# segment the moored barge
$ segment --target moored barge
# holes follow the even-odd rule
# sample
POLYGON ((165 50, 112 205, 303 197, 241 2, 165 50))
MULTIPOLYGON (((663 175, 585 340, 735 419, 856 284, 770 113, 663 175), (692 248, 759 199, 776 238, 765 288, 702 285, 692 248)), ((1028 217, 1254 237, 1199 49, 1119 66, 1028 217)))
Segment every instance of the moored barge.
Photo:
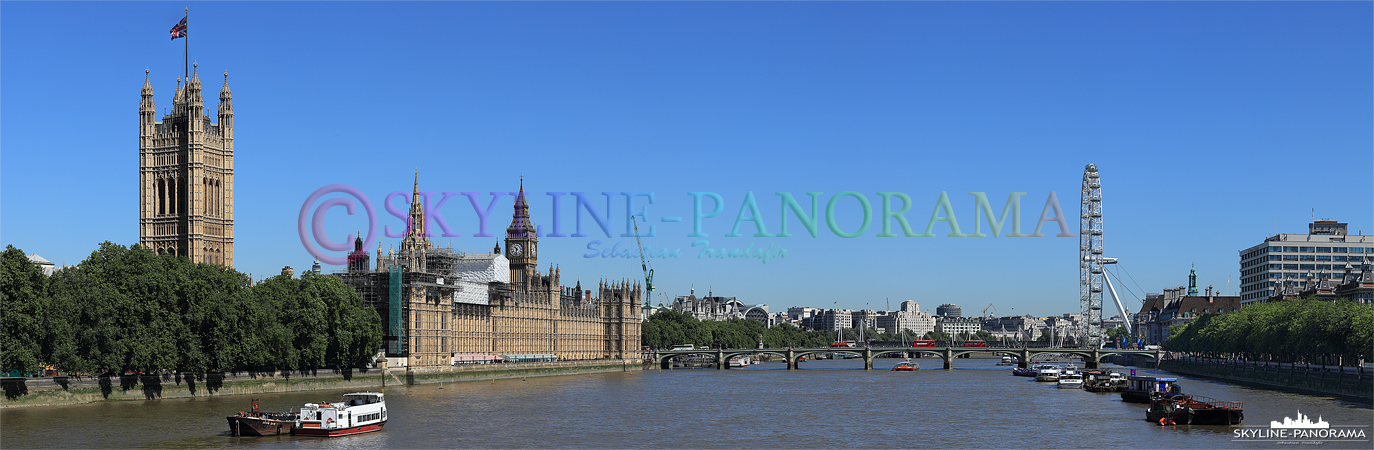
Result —
POLYGON ((299 416, 297 412, 276 412, 260 411, 255 397, 249 411, 241 411, 236 415, 228 416, 227 419, 231 435, 236 436, 255 436, 280 435, 284 432, 289 434, 299 416))
POLYGON ((1240 424, 1244 418, 1242 402, 1226 402, 1202 396, 1178 394, 1158 394, 1152 399, 1150 407, 1147 411, 1147 420, 1164 425, 1231 425, 1240 424))

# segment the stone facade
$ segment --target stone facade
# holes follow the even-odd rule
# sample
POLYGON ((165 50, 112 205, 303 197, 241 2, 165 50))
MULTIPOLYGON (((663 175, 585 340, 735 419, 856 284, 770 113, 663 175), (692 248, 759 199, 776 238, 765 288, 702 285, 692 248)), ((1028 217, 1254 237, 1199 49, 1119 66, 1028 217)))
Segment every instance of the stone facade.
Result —
POLYGON ((172 111, 157 121, 151 82, 145 69, 145 82, 141 95, 139 132, 139 164, 140 244, 158 253, 186 256, 195 262, 234 266, 234 232, 233 171, 234 163, 232 95, 227 84, 227 71, 221 92, 217 125, 204 112, 205 108, 198 71, 188 79, 184 91, 179 78, 172 111))
POLYGON ((768 305, 745 305, 734 297, 726 297, 714 296, 712 291, 708 291, 707 297, 696 297, 693 288, 687 296, 679 296, 675 298, 669 308, 690 315, 699 320, 708 321, 726 321, 736 318, 755 320, 767 326, 772 326, 768 305))
MULTIPOLYGON (((417 178, 408 227, 399 251, 377 249, 377 270, 352 270, 337 275, 361 294, 365 303, 378 309, 387 325, 388 355, 413 368, 431 368, 450 365, 453 355, 511 355, 550 354, 561 360, 628 359, 639 357, 641 334, 640 286, 629 282, 600 282, 596 290, 583 290, 580 281, 570 288, 561 284, 561 269, 552 265, 542 274, 537 268, 538 237, 530 218, 522 186, 515 202, 513 218, 506 235, 506 252, 501 254, 499 245, 491 254, 464 254, 447 248, 434 248, 427 237, 417 178), (398 266, 402 277, 398 281, 401 298, 392 303, 392 269, 398 266)), ((366 257, 357 241, 354 257, 366 257)))
POLYGON ((920 311, 919 303, 908 299, 902 303, 898 311, 883 311, 877 317, 876 327, 886 332, 893 333, 899 333, 905 330, 910 330, 918 337, 922 337, 935 330, 935 318, 928 313, 920 311))
POLYGON ((958 339, 960 335, 974 336, 977 332, 982 330, 982 323, 981 319, 972 317, 948 316, 937 316, 935 319, 935 331, 943 332, 949 335, 953 338, 958 339))

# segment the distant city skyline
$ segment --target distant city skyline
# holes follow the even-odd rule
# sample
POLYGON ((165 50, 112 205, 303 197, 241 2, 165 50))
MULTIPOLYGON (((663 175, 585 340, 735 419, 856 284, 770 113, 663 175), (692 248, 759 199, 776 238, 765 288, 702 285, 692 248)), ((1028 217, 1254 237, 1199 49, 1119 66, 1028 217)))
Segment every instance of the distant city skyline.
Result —
MULTIPOLYGON (((388 192, 410 190, 417 170, 421 190, 447 199, 440 211, 457 237, 432 236, 433 243, 473 253, 491 252, 507 224, 513 196, 490 203, 495 192, 528 191, 533 223, 550 234, 557 196, 559 237, 541 239, 541 263, 559 265, 566 283, 643 279, 634 238, 624 236, 626 198, 646 209, 645 249, 680 256, 653 259, 656 306, 694 287, 780 312, 792 306, 880 309, 914 299, 925 311, 952 302, 974 315, 991 302, 1000 315, 1055 316, 1079 311, 1077 243, 1048 221, 1037 237, 975 237, 951 237, 950 222, 935 221, 931 237, 913 237, 882 212, 886 200, 897 211, 908 196, 911 234, 924 234, 944 195, 963 234, 992 232, 972 193, 984 193, 994 216, 1020 191, 1021 233, 1031 234, 1052 191, 1076 235, 1082 167, 1096 163, 1103 178, 1105 253, 1127 271, 1116 288, 1133 312, 1147 293, 1184 285, 1194 264, 1200 287, 1238 295, 1240 252, 1271 235, 1304 233, 1313 218, 1348 222, 1351 234, 1374 234, 1371 172, 1374 168, 1374 4, 1347 3, 215 3, 190 4, 188 55, 210 81, 227 71, 235 108, 234 267, 259 279, 313 262, 296 231, 303 201, 322 186, 353 185, 375 205, 379 225, 398 233, 405 224, 387 211, 388 192), (778 192, 788 193, 807 214, 817 191, 816 238, 778 192), (759 250, 770 259, 701 257, 702 248, 759 250), (725 205, 694 228, 694 199, 713 211, 712 196, 715 192, 725 205), (579 218, 574 191, 603 215, 605 228, 584 211, 579 218), (474 204, 492 208, 483 238, 474 204), (864 221, 859 196, 872 208, 866 231, 850 239, 864 221), (589 257, 593 241, 616 257, 589 257), (833 228, 824 210, 836 198, 833 228)), ((0 206, 0 238, 61 265, 76 265, 105 240, 127 245, 138 243, 138 102, 147 68, 159 116, 168 109, 183 67, 183 42, 167 39, 184 8, 163 3, 6 3, 0 19, 0 206)), ((335 207, 323 222, 332 242, 366 229, 366 222, 335 207)), ((376 230, 383 248, 400 243, 376 230)))

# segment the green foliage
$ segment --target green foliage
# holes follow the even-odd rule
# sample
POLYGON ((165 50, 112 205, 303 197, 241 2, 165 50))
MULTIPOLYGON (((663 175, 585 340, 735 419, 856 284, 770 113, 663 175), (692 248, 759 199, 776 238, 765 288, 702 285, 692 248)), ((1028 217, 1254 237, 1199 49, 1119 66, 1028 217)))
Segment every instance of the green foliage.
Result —
POLYGON ((1247 305, 1236 312, 1222 315, 1211 314, 1201 316, 1189 324, 1170 327, 1170 336, 1165 345, 1166 350, 1217 354, 1318 355, 1344 355, 1354 358, 1367 357, 1374 348, 1374 308, 1346 300, 1326 301, 1309 298, 1305 299, 1247 305))
POLYGON ((1118 326, 1120 327, 1113 328, 1107 331, 1106 336, 1114 341, 1118 341, 1124 338, 1129 338, 1129 334, 1124 326, 1118 326))
POLYGON ((0 256, 0 322, 0 331, 0 367, 34 373, 39 370, 41 354, 41 342, 46 338, 41 322, 43 304, 42 300, 46 295, 46 282, 41 270, 29 261, 25 253, 9 244, 0 256))
POLYGON ((0 292, 3 296, 3 358, 0 367, 31 372, 44 363, 69 372, 127 371, 160 372, 169 370, 195 372, 233 368, 259 370, 362 367, 381 345, 382 331, 378 313, 361 305, 360 297, 336 278, 308 273, 298 280, 278 276, 252 288, 248 276, 222 266, 192 263, 188 258, 156 254, 138 245, 127 248, 104 241, 84 262, 44 278, 19 250, 9 247, 4 254, 0 292))
POLYGON ((663 310, 653 315, 642 325, 642 341, 644 346, 655 349, 664 349, 681 344, 691 344, 698 347, 721 348, 757 348, 761 339, 764 346, 771 348, 794 347, 826 347, 834 337, 834 333, 825 331, 807 331, 787 323, 770 328, 759 322, 745 319, 734 319, 727 321, 701 321, 687 314, 673 310, 663 310))
POLYGON ((932 331, 925 334, 922 339, 927 340, 943 341, 947 342, 952 341, 951 336, 947 333, 935 331, 932 331))

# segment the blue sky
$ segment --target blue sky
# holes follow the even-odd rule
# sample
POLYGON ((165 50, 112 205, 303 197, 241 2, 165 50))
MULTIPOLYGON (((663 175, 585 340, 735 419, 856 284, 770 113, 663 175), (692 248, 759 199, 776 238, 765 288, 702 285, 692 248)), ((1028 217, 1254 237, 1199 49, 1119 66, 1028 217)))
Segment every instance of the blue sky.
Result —
MULTIPOLYGON (((654 260, 658 290, 670 298, 694 287, 784 311, 789 306, 880 308, 911 298, 928 310, 947 301, 975 314, 991 303, 1000 315, 1077 312, 1077 237, 1017 237, 950 238, 946 222, 936 222, 935 237, 880 237, 880 192, 904 192, 914 203, 905 216, 917 234, 923 232, 942 192, 947 192, 962 231, 970 232, 975 207, 969 192, 985 192, 997 214, 1010 192, 1022 192, 1022 228, 1028 234, 1053 190, 1075 234, 1083 165, 1102 168, 1107 255, 1120 258, 1136 295, 1185 284, 1190 264, 1196 264, 1201 285, 1237 293, 1238 251, 1277 233, 1303 233, 1312 216, 1350 222, 1351 232, 1373 233, 1374 53, 1370 3, 1185 2, 1035 3, 326 3, 191 3, 190 49, 213 106, 227 70, 236 110, 236 268, 259 278, 312 262, 296 230, 302 203, 317 189, 334 183, 355 186, 376 206, 380 225, 403 226, 381 206, 387 192, 410 190, 416 169, 424 192, 514 191, 523 173, 536 225, 551 226, 552 192, 584 192, 605 212, 601 192, 654 192, 647 225, 658 226, 647 246, 681 250, 680 257, 654 260), (754 223, 744 221, 740 237, 727 237, 746 194, 752 191, 768 233, 779 233, 779 192, 789 192, 809 209, 806 192, 819 192, 820 207, 841 191, 857 191, 876 208, 868 231, 858 238, 839 238, 822 223, 814 239, 788 214, 789 237, 754 237, 754 223), (714 248, 785 247, 786 257, 768 260, 700 258, 697 238, 714 248), (706 238, 693 237, 691 192, 714 192, 726 201, 722 214, 702 221, 706 238)), ((168 107, 182 66, 183 43, 166 32, 184 13, 172 3, 2 3, 0 19, 0 240, 62 264, 78 264, 100 242, 137 243, 137 105, 146 67, 150 70, 159 112, 168 107)), ((584 257, 591 240, 626 248, 624 199, 616 195, 611 210, 614 237, 606 238, 582 212, 588 237, 543 237, 539 264, 559 264, 566 282, 640 278, 638 260, 584 257)), ((440 210, 458 237, 434 237, 437 242, 471 252, 489 252, 498 237, 477 237, 477 217, 465 197, 455 194, 440 210)), ((324 221, 333 241, 368 225, 335 208, 324 221)), ((863 216, 853 196, 837 200, 836 223, 846 233, 858 229, 863 216)), ((564 195, 558 220, 566 235, 575 229, 575 201, 564 195)), ((513 198, 504 196, 494 209, 490 231, 504 230, 513 198)), ((1129 309, 1140 305, 1123 289, 1129 309)))

